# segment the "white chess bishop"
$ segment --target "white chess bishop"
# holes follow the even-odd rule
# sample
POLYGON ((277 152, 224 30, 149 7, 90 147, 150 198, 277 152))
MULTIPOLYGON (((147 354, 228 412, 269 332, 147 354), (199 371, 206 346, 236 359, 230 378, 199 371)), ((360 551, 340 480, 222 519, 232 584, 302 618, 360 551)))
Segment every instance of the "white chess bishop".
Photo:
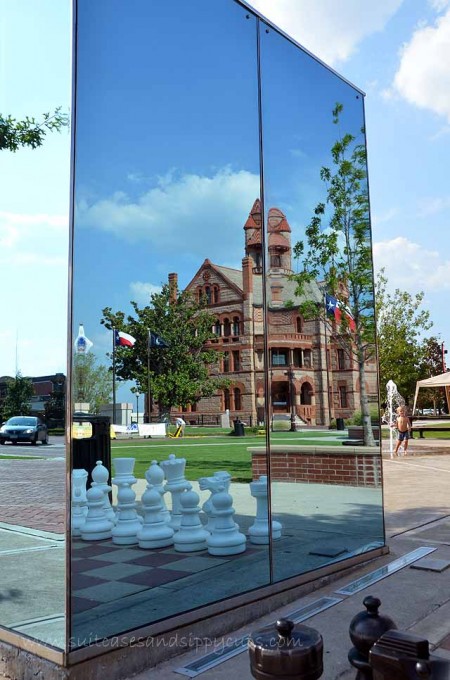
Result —
POLYGON ((211 535, 203 526, 200 519, 199 495, 192 490, 183 492, 180 496, 181 518, 179 530, 175 533, 174 540, 174 546, 176 551, 183 552, 193 552, 207 549, 207 540, 211 535))
POLYGON ((173 545, 174 539, 174 531, 163 518, 161 496, 156 488, 151 488, 146 490, 142 496, 141 500, 144 513, 144 520, 143 525, 137 530, 137 538, 140 548, 147 549, 161 548, 173 545))
POLYGON ((232 555, 244 552, 246 548, 246 539, 245 535, 239 532, 238 525, 235 524, 233 517, 235 511, 232 506, 233 502, 231 495, 226 492, 222 486, 217 494, 213 494, 212 501, 215 518, 215 524, 214 529, 207 540, 208 552, 212 555, 220 556, 223 555, 232 555))
POLYGON ((147 490, 154 489, 160 494, 161 500, 161 509, 160 513, 163 520, 167 523, 169 523, 171 518, 170 513, 166 506, 164 496, 166 492, 164 485, 164 471, 158 463, 154 460, 145 473, 145 477, 147 482, 147 490))
POLYGON ((82 539, 88 541, 97 541, 111 538, 113 524, 107 517, 104 508, 104 495, 102 490, 98 487, 92 487, 87 490, 87 494, 88 511, 84 523, 80 529, 82 539))
MULTIPOLYGON (((268 481, 267 476, 263 475, 259 479, 249 483, 251 495, 257 500, 257 509, 254 523, 250 526, 248 532, 250 542, 254 544, 269 544, 270 534, 268 516, 268 481)), ((278 521, 272 520, 272 539, 275 540, 281 538, 282 530, 282 525, 278 521)))
POLYGON ((179 529, 181 521, 181 516, 180 495, 184 492, 192 489, 192 485, 185 478, 184 474, 186 462, 184 458, 177 459, 174 454, 170 454, 168 460, 161 461, 160 465, 164 472, 167 482, 164 489, 171 493, 172 501, 172 507, 171 518, 169 524, 176 532, 179 529))

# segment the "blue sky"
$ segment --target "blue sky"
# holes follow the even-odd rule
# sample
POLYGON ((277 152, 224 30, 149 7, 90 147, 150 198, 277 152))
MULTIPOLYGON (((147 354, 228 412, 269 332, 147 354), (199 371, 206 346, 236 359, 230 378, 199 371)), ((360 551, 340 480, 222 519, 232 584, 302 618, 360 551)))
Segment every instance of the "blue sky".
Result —
MULTIPOLYGON (((242 22, 242 10, 223 0, 199 0, 206 26, 220 15, 222 25, 232 26, 239 37, 231 41, 226 31, 206 31, 203 39, 192 45, 188 12, 177 44, 181 52, 158 50, 158 96, 145 88, 145 78, 155 61, 139 40, 140 31, 150 45, 152 36, 143 16, 137 25, 113 21, 95 60, 79 63, 83 73, 81 97, 76 256, 78 296, 75 301, 75 323, 82 322, 99 355, 111 344, 98 322, 101 305, 123 308, 125 299, 141 302, 165 280, 168 271, 179 271, 181 285, 188 281, 205 257, 228 266, 239 266, 242 253, 242 227, 258 191, 257 140, 254 133, 254 21, 242 22), (168 117, 164 88, 176 74, 178 92, 168 117), (120 51, 128 50, 138 66, 131 78, 124 70, 120 51), (201 70, 200 89, 186 77, 193 63, 201 70), (121 144, 121 127, 125 129, 133 143, 121 144), (110 79, 105 81, 102 60, 108 59, 110 79), (201 99, 205 82, 210 85, 208 98, 201 99), (209 238, 199 229, 194 224, 208 226, 209 238), (197 234, 185 248, 185 234, 197 234), (204 115, 194 115, 199 102, 204 115)), ((380 0, 373 7, 355 0, 253 0, 253 6, 368 94, 365 99, 375 266, 385 267, 391 288, 425 292, 425 303, 432 315, 434 332, 450 343, 450 324, 445 313, 450 277, 448 214, 450 199, 445 160, 450 157, 450 3, 443 0, 380 0)), ((41 149, 0 155, 0 272, 2 308, 9 311, 0 328, 0 375, 15 373, 16 364, 25 375, 65 371, 69 168, 69 134, 50 135, 41 149)), ((70 6, 62 1, 2 0, 0 38, 0 112, 17 116, 38 115, 57 106, 70 107, 70 6)), ((267 174, 269 202, 283 208, 294 230, 303 220, 292 186, 288 196, 276 153, 283 147, 280 127, 280 146, 269 149, 267 174)), ((266 121, 283 121, 284 112, 295 111, 295 95, 274 68, 266 83, 266 121)), ((86 50, 98 42, 102 2, 98 0, 84 25, 90 28, 83 33, 86 50)), ((295 147, 289 147, 290 159, 302 159, 308 151, 308 136, 300 125, 295 147)), ((313 175, 330 143, 325 138, 316 146, 313 175)), ((358 104, 347 102, 347 125, 358 122, 358 104)), ((158 19, 169 35, 172 16, 168 6, 158 19)), ((323 88, 315 81, 322 111, 329 111, 323 88)), ((268 35, 266 57, 269 64, 277 41, 268 35)), ((350 97, 351 89, 339 84, 337 95, 350 97)), ((306 183, 305 174, 297 186, 299 196, 306 183)), ((297 105, 305 117, 308 107, 297 105)))

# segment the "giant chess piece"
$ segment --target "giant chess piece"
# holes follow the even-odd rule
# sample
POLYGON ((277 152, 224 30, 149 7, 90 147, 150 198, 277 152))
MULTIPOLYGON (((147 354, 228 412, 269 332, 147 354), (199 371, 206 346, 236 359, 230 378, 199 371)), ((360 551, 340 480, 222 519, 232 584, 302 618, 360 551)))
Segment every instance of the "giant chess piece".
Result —
POLYGON ((173 540, 174 532, 168 525, 163 517, 161 496, 159 492, 156 488, 147 488, 143 495, 141 500, 144 513, 144 523, 138 530, 137 537, 140 548, 148 549, 161 548, 173 545, 174 539, 173 540))
POLYGON ((203 477, 198 480, 200 491, 208 490, 211 492, 209 497, 202 506, 202 510, 206 514, 207 518, 206 530, 212 533, 215 527, 215 520, 214 507, 212 501, 213 496, 222 489, 228 492, 231 480, 231 475, 225 471, 216 471, 212 477, 203 477))
MULTIPOLYGON (((73 491, 72 499, 71 520, 71 533, 72 537, 81 537, 81 528, 84 524, 86 520, 84 509, 84 505, 85 501, 83 501, 81 489, 79 487, 75 487, 73 491)), ((87 504, 86 506, 85 505, 87 511, 87 504)))
POLYGON ((98 487, 92 487, 87 490, 86 497, 87 495, 88 510, 85 521, 80 530, 82 539, 88 541, 97 541, 111 538, 112 523, 107 517, 103 506, 104 502, 104 495, 102 490, 98 487))
POLYGON ((145 476, 147 483, 147 490, 154 489, 160 494, 161 500, 161 511, 160 511, 162 519, 167 523, 169 523, 171 518, 170 513, 166 506, 164 496, 166 490, 163 483, 164 481, 164 471, 154 459, 145 474, 145 476))
MULTIPOLYGON (((251 495, 257 500, 257 507, 255 521, 249 528, 248 533, 250 542, 254 544, 269 544, 270 533, 269 529, 268 512, 268 485, 267 476, 263 475, 259 479, 249 483, 251 495)), ((278 521, 272 520, 272 539, 275 540, 281 538, 282 526, 278 521)))
MULTIPOLYGON (((120 489, 127 485, 130 487, 136 484, 137 480, 134 474, 135 458, 115 458, 112 460, 115 470, 115 474, 111 482, 118 487, 117 494, 117 498, 119 496, 120 489)), ((116 513, 116 523, 120 512, 120 505, 118 502, 116 513)), ((140 522, 142 523, 143 519, 140 515, 137 515, 140 522)))
POLYGON ((232 555, 244 552, 246 548, 246 538, 244 534, 240 533, 238 528, 234 521, 233 516, 235 512, 232 506, 233 500, 231 496, 222 487, 217 494, 212 497, 213 508, 215 515, 215 525, 214 530, 207 540, 208 552, 212 555, 220 556, 225 555, 232 555))
POLYGON ((121 545, 133 545, 138 543, 137 533, 141 526, 141 522, 136 511, 136 494, 127 482, 121 483, 118 489, 118 506, 117 521, 112 530, 112 539, 114 544, 121 545))
POLYGON ((180 527, 174 537, 174 546, 176 551, 183 552, 193 552, 207 549, 207 540, 211 535, 203 526, 200 519, 199 495, 193 491, 186 491, 180 495, 181 517, 180 527))
POLYGON ((170 454, 168 460, 163 461, 159 464, 164 471, 167 482, 164 489, 171 493, 172 501, 172 509, 170 522, 167 524, 176 531, 180 528, 181 518, 180 496, 183 492, 192 490, 192 485, 185 478, 184 473, 186 462, 184 458, 177 459, 174 454, 170 454))
POLYGON ((108 486, 109 473, 108 469, 103 464, 101 460, 96 461, 96 466, 92 471, 91 475, 93 480, 91 486, 100 488, 104 494, 104 507, 107 517, 115 524, 116 520, 116 516, 110 502, 109 494, 113 488, 109 485, 108 486))
POLYGON ((82 510, 85 517, 88 510, 86 497, 88 473, 85 469, 72 469, 72 498, 76 495, 79 497, 79 506, 82 510), (76 494, 76 488, 80 490, 80 494, 76 494))

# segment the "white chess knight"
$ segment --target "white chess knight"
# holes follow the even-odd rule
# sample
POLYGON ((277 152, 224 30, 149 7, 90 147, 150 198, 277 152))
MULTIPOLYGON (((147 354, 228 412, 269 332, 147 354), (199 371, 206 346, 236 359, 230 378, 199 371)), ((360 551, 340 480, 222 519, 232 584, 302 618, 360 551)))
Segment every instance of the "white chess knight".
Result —
POLYGON ((209 498, 203 503, 202 508, 208 519, 207 523, 205 528, 210 532, 214 531, 215 523, 215 516, 212 501, 213 496, 222 489, 228 492, 231 480, 231 475, 225 471, 216 471, 212 477, 202 477, 198 480, 200 491, 208 490, 211 492, 209 498))
MULTIPOLYGON (((249 484, 251 495, 257 500, 257 509, 254 523, 250 526, 248 532, 250 542, 254 544, 269 544, 270 536, 268 516, 268 483, 267 476, 264 475, 249 484)), ((272 520, 272 539, 275 540, 281 538, 282 526, 278 521, 272 520)))
POLYGON ((147 488, 143 495, 141 500, 144 513, 144 520, 143 525, 137 530, 137 538, 140 548, 148 549, 161 548, 173 545, 174 539, 173 540, 174 533, 173 529, 169 526, 163 517, 161 496, 159 492, 156 488, 147 488))
POLYGON ((240 533, 238 527, 235 523, 233 517, 235 512, 232 506, 233 502, 231 495, 227 493, 222 486, 218 493, 214 494, 212 498, 213 509, 215 516, 215 524, 214 529, 207 540, 208 552, 212 555, 220 556, 223 555, 232 555, 244 552, 246 548, 246 538, 244 534, 240 533))
POLYGON ((167 523, 169 523, 171 518, 170 513, 166 506, 164 496, 166 492, 164 485, 164 471, 154 459, 145 473, 145 477, 147 482, 147 490, 154 489, 160 494, 161 500, 161 509, 160 513, 163 520, 167 523))
POLYGON ((176 551, 183 552, 193 552, 207 549, 207 540, 211 535, 203 526, 200 519, 199 495, 192 490, 183 492, 180 496, 181 515, 180 528, 175 534, 174 539, 174 546, 176 551))
POLYGON ((101 460, 96 461, 96 466, 92 471, 91 475, 93 480, 91 486, 100 488, 104 494, 104 508, 107 516, 114 524, 116 521, 116 516, 110 502, 109 494, 113 488, 109 485, 108 486, 109 473, 108 469, 103 464, 101 460))
POLYGON ((104 495, 102 490, 98 487, 92 487, 87 490, 87 494, 88 511, 84 523, 80 529, 82 539, 88 541, 96 541, 111 538, 113 524, 107 517, 103 506, 104 502, 104 495))
POLYGON ((114 544, 121 545, 133 545, 138 543, 137 533, 141 526, 141 522, 136 510, 136 495, 129 483, 125 482, 118 487, 118 506, 117 521, 112 530, 112 539, 114 544))
POLYGON ((174 454, 170 454, 168 460, 161 461, 160 466, 163 469, 167 482, 164 487, 165 491, 170 491, 172 499, 172 507, 171 518, 169 524, 176 532, 179 529, 181 521, 181 516, 180 495, 184 492, 192 489, 192 485, 185 478, 184 473, 186 462, 184 458, 177 459, 174 454))

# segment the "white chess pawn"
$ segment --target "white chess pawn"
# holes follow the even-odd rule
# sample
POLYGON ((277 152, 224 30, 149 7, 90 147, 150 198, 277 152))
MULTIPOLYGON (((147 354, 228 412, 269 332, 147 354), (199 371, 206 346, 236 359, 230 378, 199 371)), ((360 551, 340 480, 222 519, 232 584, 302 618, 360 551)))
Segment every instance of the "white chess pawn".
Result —
POLYGON ((138 543, 137 536, 137 532, 142 527, 136 510, 135 493, 128 483, 121 483, 118 489, 118 511, 116 524, 112 530, 112 539, 114 544, 121 545, 132 545, 138 543))
POLYGON ((108 469, 103 465, 101 460, 96 462, 96 466, 92 471, 91 475, 93 480, 91 486, 100 488, 104 494, 104 508, 107 516, 114 524, 116 521, 116 516, 110 502, 109 495, 112 489, 112 487, 108 485, 109 473, 108 469))
POLYGON ((174 540, 174 546, 176 551, 183 552, 193 552, 207 549, 207 540, 211 534, 203 527, 200 518, 199 495, 193 491, 186 491, 180 495, 181 516, 180 529, 175 533, 174 540))
MULTIPOLYGON (((257 509, 254 523, 250 526, 248 532, 250 542, 254 544, 269 544, 270 533, 269 529, 268 512, 268 483, 267 476, 263 475, 259 479, 249 483, 251 494, 257 500, 257 509)), ((282 526, 278 521, 272 520, 272 539, 275 540, 281 538, 282 526)))
POLYGON ((173 545, 174 530, 166 523, 162 516, 162 506, 160 493, 155 489, 147 489, 142 496, 141 500, 144 513, 144 522, 137 532, 137 536, 139 547, 146 549, 161 548, 173 545))
POLYGON ((166 506, 164 496, 166 490, 164 487, 164 471, 157 463, 154 459, 145 474, 145 476, 147 483, 147 489, 153 489, 157 490, 161 498, 161 511, 160 511, 162 519, 167 523, 169 523, 171 518, 170 513, 166 506))
POLYGON ((84 511, 84 507, 81 489, 79 487, 75 487, 73 492, 72 501, 71 524, 71 533, 72 537, 81 537, 81 527, 85 524, 86 519, 84 511))
POLYGON ((85 521, 80 530, 82 539, 88 541, 96 541, 111 538, 112 523, 107 517, 103 505, 104 501, 103 492, 99 487, 92 487, 86 492, 88 506, 88 510, 85 521))
POLYGON ((86 494, 87 486, 88 472, 84 469, 72 469, 72 496, 75 497, 75 491, 77 488, 80 489, 80 493, 81 497, 80 502, 80 506, 82 510, 85 517, 88 509, 87 504, 86 494))
POLYGON ((246 548, 246 538, 244 534, 240 533, 237 526, 234 521, 233 516, 235 512, 232 506, 233 500, 230 494, 222 489, 212 497, 215 516, 215 525, 214 530, 207 540, 208 552, 213 555, 232 555, 244 552, 246 548))

